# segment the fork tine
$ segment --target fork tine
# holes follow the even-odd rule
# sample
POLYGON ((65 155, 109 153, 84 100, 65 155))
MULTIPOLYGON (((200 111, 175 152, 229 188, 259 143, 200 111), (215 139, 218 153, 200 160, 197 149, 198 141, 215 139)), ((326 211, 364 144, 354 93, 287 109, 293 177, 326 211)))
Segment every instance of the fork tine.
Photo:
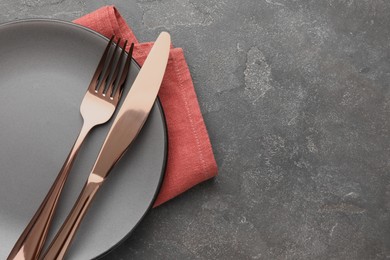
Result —
POLYGON ((115 94, 114 95, 114 99, 119 99, 122 93, 124 88, 124 84, 123 84, 127 77, 129 71, 134 47, 134 43, 132 43, 123 69, 121 75, 119 82, 117 85, 117 90, 115 94))
POLYGON ((96 84, 101 74, 106 60, 111 46, 114 38, 114 36, 113 34, 109 41, 101 58, 93 76, 91 80, 90 84, 88 88, 89 90, 93 91, 97 88, 96 84))
POLYGON ((124 82, 127 76, 130 66, 130 64, 133 52, 134 47, 134 43, 132 43, 130 48, 129 51, 128 55, 123 72, 122 73, 121 78, 119 82, 120 87, 124 82))
POLYGON ((107 68, 104 76, 100 85, 97 90, 98 92, 98 93, 102 94, 105 93, 106 86, 107 80, 112 70, 112 68, 116 55, 117 50, 121 40, 121 38, 118 38, 118 40, 116 44, 115 48, 111 57, 109 64, 107 68))
POLYGON ((114 94, 116 84, 113 84, 118 81, 116 80, 118 76, 120 68, 122 63, 122 59, 124 55, 127 44, 128 41, 126 40, 122 49, 119 59, 118 59, 116 67, 112 77, 108 85, 107 92, 105 92, 110 94, 108 95, 112 98, 114 94))

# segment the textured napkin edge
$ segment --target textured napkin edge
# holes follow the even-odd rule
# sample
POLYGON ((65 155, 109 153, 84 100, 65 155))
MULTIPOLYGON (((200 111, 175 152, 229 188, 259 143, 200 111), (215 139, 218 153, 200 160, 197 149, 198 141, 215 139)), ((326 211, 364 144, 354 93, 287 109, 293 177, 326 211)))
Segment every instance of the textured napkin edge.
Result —
MULTIPOLYGON (((167 123, 168 140, 173 138, 176 131, 175 126, 169 127, 175 124, 175 109, 184 109, 186 112, 191 131, 195 141, 198 156, 193 156, 187 160, 199 160, 198 163, 201 167, 196 169, 187 169, 192 174, 165 174, 164 180, 157 199, 153 207, 158 206, 167 201, 172 199, 196 185, 209 179, 215 177, 218 173, 218 169, 205 123, 200 108, 188 65, 185 58, 182 48, 175 48, 170 51, 168 64, 174 73, 164 76, 159 94, 162 106, 164 110, 167 123), (163 101, 173 94, 179 94, 184 103, 184 108, 172 107, 165 107, 163 101), (171 76, 175 76, 176 80, 172 81, 171 76), (178 83, 178 86, 172 86, 173 83, 178 83), (183 185, 174 185, 178 182, 183 185)), ((169 146, 167 162, 174 160, 176 156, 180 156, 185 157, 185 150, 189 147, 185 147, 185 140, 177 140, 183 142, 180 146, 178 143, 175 147, 169 146)), ((143 53, 136 56, 135 59, 142 65, 154 43, 149 42, 138 44, 143 46, 143 53)), ((167 163, 166 173, 172 172, 176 172, 175 165, 167 163)))
MULTIPOLYGON (((172 86, 172 79, 170 79, 165 74, 159 94, 161 104, 164 110, 167 123, 168 141, 169 146, 165 176, 153 208, 177 196, 198 184, 217 175, 218 170, 208 133, 200 109, 190 72, 187 63, 185 59, 183 49, 172 47, 169 57, 168 66, 172 68, 171 73, 170 77, 175 77, 178 86, 172 86), (169 145, 169 140, 172 139, 175 132, 174 117, 174 107, 164 104, 170 93, 175 92, 183 99, 184 107, 188 117, 198 156, 193 156, 186 160, 194 160, 198 159, 200 167, 188 169, 188 172, 176 172, 187 168, 178 165, 170 162, 177 162, 177 156, 184 156, 186 151, 189 147, 183 147, 184 144, 169 145)), ((135 45, 133 57, 141 66, 153 45, 153 42, 139 43, 133 32, 119 12, 114 6, 105 6, 74 21, 74 23, 80 24, 108 37, 113 34, 136 44, 135 45)))

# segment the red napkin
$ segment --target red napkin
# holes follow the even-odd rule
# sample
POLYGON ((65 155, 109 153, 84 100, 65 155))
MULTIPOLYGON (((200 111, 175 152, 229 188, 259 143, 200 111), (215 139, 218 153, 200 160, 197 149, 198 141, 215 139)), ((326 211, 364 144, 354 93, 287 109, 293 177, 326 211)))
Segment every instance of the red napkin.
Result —
MULTIPOLYGON (((164 110, 166 119, 168 136, 168 156, 165 177, 160 192, 154 205, 155 207, 171 199, 199 183, 217 175, 217 166, 214 157, 209 138, 199 106, 190 73, 181 48, 171 48, 169 59, 165 75, 159 93, 159 97, 164 110)), ((142 66, 143 63, 153 44, 154 43, 138 43, 137 39, 130 28, 114 6, 105 6, 74 21, 76 23, 92 29, 109 38, 112 34, 135 43, 133 55, 135 60, 142 66)))

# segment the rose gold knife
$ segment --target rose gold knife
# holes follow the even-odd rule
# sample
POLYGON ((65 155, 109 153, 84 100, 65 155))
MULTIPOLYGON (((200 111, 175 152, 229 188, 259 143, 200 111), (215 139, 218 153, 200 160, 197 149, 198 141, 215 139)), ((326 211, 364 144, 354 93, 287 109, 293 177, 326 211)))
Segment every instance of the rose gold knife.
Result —
POLYGON ((100 151, 86 183, 83 188, 73 208, 43 257, 44 260, 63 259, 75 235, 77 230, 91 203, 96 193, 108 175, 111 169, 124 153, 137 136, 144 124, 155 101, 164 75, 168 59, 170 47, 170 36, 167 32, 162 32, 156 41, 130 90, 118 112, 100 151))

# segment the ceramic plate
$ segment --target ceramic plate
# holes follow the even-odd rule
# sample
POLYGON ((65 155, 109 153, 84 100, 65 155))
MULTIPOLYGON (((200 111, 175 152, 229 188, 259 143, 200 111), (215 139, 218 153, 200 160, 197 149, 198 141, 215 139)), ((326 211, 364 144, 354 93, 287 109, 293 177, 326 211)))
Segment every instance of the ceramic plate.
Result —
MULTIPOLYGON (((79 108, 92 76, 108 41, 105 37, 85 28, 68 22, 48 20, 25 20, 1 25, 0 30, 0 197, 0 259, 5 259, 20 235, 40 204, 60 169, 77 136, 82 124, 79 108)), ((130 233, 152 205, 160 186, 165 168, 167 145, 165 123, 161 106, 156 102, 148 119, 138 138, 113 170, 98 194, 82 224, 68 254, 69 259, 89 259, 101 256, 116 245, 130 233)), ((76 199, 95 160, 110 126, 110 122, 97 128, 93 131, 80 151, 60 201, 59 208, 54 220, 50 240, 63 221, 76 199)), ((125 88, 127 93, 139 70, 139 66, 133 61, 125 88)))

